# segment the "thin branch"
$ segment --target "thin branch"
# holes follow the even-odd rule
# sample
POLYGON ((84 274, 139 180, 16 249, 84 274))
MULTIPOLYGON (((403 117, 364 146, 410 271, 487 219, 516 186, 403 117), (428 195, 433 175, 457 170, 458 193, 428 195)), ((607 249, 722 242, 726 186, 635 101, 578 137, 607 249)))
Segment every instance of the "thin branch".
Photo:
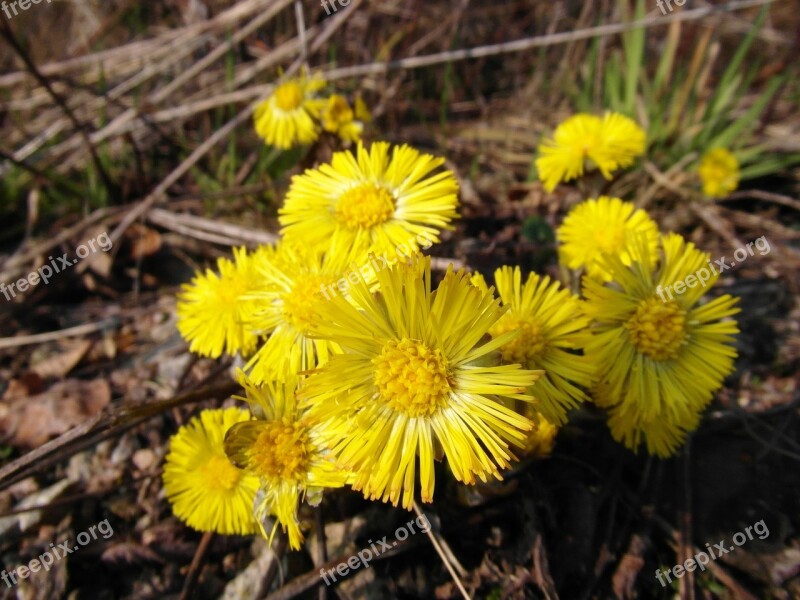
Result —
POLYGON ((301 0, 295 0, 294 3, 295 15, 301 51, 301 57, 304 67, 308 68, 308 53, 304 15, 303 8, 301 0))
POLYGON ((784 195, 761 190, 741 190, 732 193, 725 197, 716 201, 720 202, 744 199, 756 199, 774 203, 791 208, 800 212, 800 200, 784 195))
POLYGON ((103 409, 100 413, 56 438, 14 460, 0 468, 0 490, 5 489, 13 484, 53 465, 64 461, 74 454, 82 450, 144 422, 152 417, 176 406, 218 398, 225 398, 241 389, 236 382, 226 381, 225 383, 206 387, 179 395, 169 399, 131 405, 114 404, 103 409))
POLYGON ((201 567, 210 544, 215 534, 209 531, 204 533, 196 551, 191 564, 180 596, 180 600, 187 600, 191 597, 200 572, 201 567))
POLYGON ((0 338, 0 349, 12 348, 26 345, 30 345, 53 341, 69 337, 80 336, 113 327, 119 323, 118 319, 113 318, 94 323, 90 323, 56 331, 39 334, 6 338, 0 338))
MULTIPOLYGON (((471 600, 471 596, 467 592, 453 566, 448 559, 447 556, 432 529, 430 527, 425 531, 434 547, 448 571, 456 586, 466 600, 471 600)), ((430 523, 430 522, 420 508, 416 501, 414 501, 413 508, 417 515, 430 523)))
POLYGON ((0 32, 9 44, 20 57, 30 72, 48 92, 63 111, 74 127, 79 133, 108 192, 112 197, 116 188, 102 164, 95 148, 86 132, 84 125, 79 121, 64 99, 55 91, 47 78, 42 75, 32 60, 18 42, 9 25, 5 20, 0 19, 3 28, 0 32))
MULTIPOLYGON (((197 148, 156 187, 153 192, 128 213, 110 235, 112 242, 116 242, 128 227, 141 217, 157 202, 166 197, 167 190, 179 180, 214 146, 227 138, 234 129, 249 119, 259 100, 252 102, 213 134, 197 148)), ((312 44, 311 51, 315 51, 321 47, 358 7, 360 0, 354 0, 350 7, 341 14, 334 18, 330 26, 321 32, 312 44)), ((302 63, 298 59, 288 68, 285 76, 289 77, 298 71, 302 63)), ((94 255, 92 255, 77 266, 77 270, 80 274, 90 265, 94 255)), ((269 86, 270 91, 275 86, 269 86)))
MULTIPOLYGON (((508 42, 406 58, 388 62, 376 62, 320 71, 328 81, 388 73, 395 70, 421 68, 454 61, 516 52, 620 33, 634 29, 662 26, 675 21, 687 22, 701 19, 711 14, 739 10, 770 3, 774 0, 742 0, 718 6, 705 7, 654 18, 648 18, 628 23, 619 23, 593 27, 575 31, 536 36, 508 42)), ((154 112, 148 116, 154 122, 170 122, 233 103, 245 102, 262 97, 271 92, 273 85, 264 84, 218 95, 175 107, 154 112)), ((130 131, 141 125, 141 118, 120 125, 114 130, 109 129, 111 124, 92 135, 95 141, 101 140, 130 131)), ((300 44, 291 39, 280 47, 287 51, 299 49, 300 44)), ((358 2, 354 3, 331 20, 338 19, 353 10, 358 2)), ((269 66, 274 62, 274 52, 263 58, 269 66)), ((258 63, 253 69, 263 70, 258 63)), ((316 42, 310 51, 314 51, 317 46, 316 42)))

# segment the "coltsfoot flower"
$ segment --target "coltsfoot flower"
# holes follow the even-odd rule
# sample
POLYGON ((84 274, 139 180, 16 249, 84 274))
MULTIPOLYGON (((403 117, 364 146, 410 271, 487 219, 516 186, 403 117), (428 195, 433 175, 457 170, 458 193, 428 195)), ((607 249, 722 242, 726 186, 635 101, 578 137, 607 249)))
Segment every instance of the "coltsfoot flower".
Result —
POLYGON ((216 359, 223 353, 232 355, 238 352, 248 356, 255 348, 259 339, 245 325, 249 312, 253 307, 252 303, 241 300, 244 295, 259 288, 260 277, 255 265, 260 252, 249 253, 243 248, 235 248, 233 261, 226 258, 217 259, 218 273, 208 269, 203 273, 198 273, 189 284, 184 284, 182 292, 178 295, 177 310, 177 327, 183 338, 190 343, 190 351, 216 359))
POLYGON ((558 427, 549 421, 539 413, 529 415, 535 423, 535 428, 528 435, 524 445, 524 451, 526 455, 538 458, 543 458, 549 456, 552 452, 558 432, 558 427))
MULTIPOLYGON (((519 331, 520 335, 499 349, 504 364, 520 364, 527 369, 543 369, 545 374, 532 385, 531 393, 539 402, 536 409, 557 425, 566 422, 566 411, 589 399, 581 387, 589 388, 593 382, 594 366, 580 351, 591 336, 588 332, 590 321, 582 312, 579 299, 546 276, 530 273, 523 286, 521 268, 506 266, 496 270, 494 274, 497 290, 503 306, 510 308, 489 330, 493 338, 510 331, 519 331)), ((474 275, 471 281, 483 289, 488 289, 482 276, 474 275)))
MULTIPOLYGON (((659 292, 706 267, 710 257, 675 233, 662 238, 661 253, 656 263, 651 259, 649 246, 641 240, 633 246, 629 266, 619 256, 609 255, 604 262, 613 280, 609 285, 587 276, 583 279, 586 314, 594 320, 593 337, 584 349, 587 357, 596 364, 600 375, 592 394, 597 404, 610 409, 609 423, 614 437, 635 451, 644 442, 649 453, 664 456, 674 453, 688 432, 699 424, 699 414, 709 403, 727 375, 733 371, 737 351, 734 344, 738 326, 730 317, 740 310, 734 306, 738 299, 726 294, 701 305, 704 287, 695 286, 682 295, 669 297, 659 292)), ((712 285, 719 276, 715 271, 707 282, 712 285)))
POLYGON ((319 134, 318 118, 326 101, 315 96, 327 84, 320 75, 308 76, 304 74, 279 84, 271 95, 255 108, 254 115, 255 132, 269 144, 278 148, 287 149, 297 145, 309 144, 315 141, 319 134))
POLYGON ((336 434, 331 440, 338 462, 355 471, 353 487, 369 498, 412 507, 418 466, 422 501, 432 502, 434 490, 434 457, 443 452, 456 479, 469 484, 496 476, 515 459, 508 444, 521 446, 534 423, 503 405, 499 398, 534 401, 526 391, 542 373, 512 365, 498 366, 486 359, 518 335, 511 331, 487 342, 484 336, 505 312, 490 295, 470 283, 467 273, 449 271, 435 293, 431 288, 430 259, 417 256, 411 261, 377 272, 381 292, 372 295, 364 282, 350 290, 354 304, 338 296, 325 304, 313 335, 337 342, 343 349, 303 383, 298 396, 310 415, 329 424, 329 430, 336 434))
POLYGON ((559 252, 560 261, 571 269, 585 268, 587 273, 592 277, 607 281, 611 278, 610 272, 604 267, 603 256, 607 254, 615 254, 626 266, 631 263, 631 246, 641 237, 645 238, 649 251, 648 255, 655 262, 658 239, 658 227, 644 210, 636 208, 632 203, 624 202, 620 199, 602 196, 596 199, 589 199, 575 206, 566 216, 562 224, 557 231, 557 237, 560 243, 559 252))
POLYGON ((271 541, 279 524, 286 531, 292 548, 299 549, 303 539, 297 514, 299 502, 306 500, 313 506, 319 503, 324 489, 342 487, 346 482, 349 474, 334 462, 325 442, 325 425, 315 421, 299 410, 295 397, 297 379, 260 386, 254 384, 240 371, 237 378, 246 391, 246 399, 256 419, 240 423, 231 428, 225 438, 224 447, 230 460, 260 483, 255 510, 255 517, 264 536, 271 541), (271 532, 267 533, 264 523, 271 516, 277 520, 271 532))
POLYGON ((326 301, 323 296, 332 294, 331 288, 347 271, 354 255, 344 251, 334 253, 320 251, 281 240, 276 246, 264 248, 258 256, 255 267, 261 276, 261 285, 241 298, 253 303, 254 309, 248 312, 248 328, 260 335, 269 336, 248 362, 246 369, 254 382, 281 381, 301 371, 311 369, 327 361, 330 355, 339 349, 335 342, 310 338, 308 334, 312 326, 320 317, 318 310, 326 301))
POLYGON ((164 490, 176 516, 192 528, 200 531, 244 535, 258 533, 260 528, 253 514, 254 502, 259 483, 258 478, 246 473, 232 464, 225 454, 223 440, 226 432, 235 425, 251 420, 249 412, 238 408, 204 410, 185 425, 171 438, 163 472, 164 490))
POLYGON ((698 168, 698 172, 702 182, 703 192, 707 197, 718 198, 724 197, 737 189, 740 175, 739 163, 735 156, 727 150, 722 148, 716 148, 710 150, 703 155, 698 168))
POLYGON ((368 109, 360 97, 356 99, 355 110, 351 108, 345 97, 333 93, 328 99, 321 113, 321 122, 325 130, 338 136, 343 140, 349 142, 359 142, 365 125, 371 118, 368 109))
POLYGON ((553 191, 559 182, 566 182, 582 176, 586 167, 597 166, 605 179, 611 179, 613 172, 631 165, 637 157, 644 153, 646 141, 645 132, 632 120, 618 113, 607 113, 601 118, 591 114, 579 113, 567 119, 557 126, 552 138, 545 139, 539 148, 539 157, 536 161, 536 167, 546 191, 553 191))
POLYGON ((380 255, 390 253, 401 244, 409 245, 414 252, 420 248, 419 238, 438 243, 440 230, 451 228, 450 221, 456 217, 458 185, 452 171, 446 170, 431 174, 444 163, 444 159, 425 154, 405 145, 393 148, 391 156, 389 143, 375 142, 368 151, 360 142, 354 153, 349 151, 334 153, 332 161, 293 177, 284 206, 279 212, 282 231, 288 241, 311 245, 336 252, 353 251, 365 253, 371 250, 380 255))

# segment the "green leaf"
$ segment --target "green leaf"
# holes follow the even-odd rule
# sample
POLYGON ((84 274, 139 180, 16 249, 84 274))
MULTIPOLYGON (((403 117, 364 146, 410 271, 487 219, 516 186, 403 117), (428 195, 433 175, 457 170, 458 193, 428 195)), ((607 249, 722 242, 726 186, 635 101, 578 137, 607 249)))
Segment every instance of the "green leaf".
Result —
POLYGON ((730 147, 737 138, 743 138, 750 133, 758 118, 766 107, 769 102, 784 82, 785 77, 774 77, 767 85, 766 89, 747 111, 744 115, 735 121, 722 132, 710 141, 707 148, 721 147, 726 148, 730 147))
POLYGON ((772 156, 767 157, 762 160, 741 169, 740 174, 740 180, 747 180, 774 174, 796 165, 800 164, 800 153, 793 153, 795 154, 772 156))
MULTIPOLYGON (((769 5, 765 4, 760 10, 753 24, 742 42, 737 49, 730 61, 718 84, 718 89, 728 89, 735 78, 741 78, 740 71, 741 64, 746 54, 755 38, 762 26, 768 12, 769 5)), ((708 114, 715 114, 723 108, 717 105, 717 98, 714 102, 710 103, 708 114)))
MULTIPOLYGON (((644 60, 645 31, 642 27, 623 33, 623 42, 626 66, 625 73, 625 83, 623 113, 633 118, 635 109, 636 95, 640 77, 644 77, 644 60)), ((637 0, 634 16, 634 20, 638 20, 644 17, 645 12, 643 0, 637 0)), ((627 5, 626 0, 622 0, 620 5, 627 5)))

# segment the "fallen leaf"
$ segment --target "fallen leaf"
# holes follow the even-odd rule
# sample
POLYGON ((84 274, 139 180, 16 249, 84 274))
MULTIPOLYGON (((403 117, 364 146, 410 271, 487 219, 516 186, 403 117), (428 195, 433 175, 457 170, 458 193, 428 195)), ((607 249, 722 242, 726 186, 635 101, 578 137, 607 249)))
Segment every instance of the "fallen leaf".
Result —
POLYGON ((127 233, 131 240, 131 257, 135 260, 155 254, 160 249, 162 244, 160 234, 155 230, 140 224, 136 224, 130 228, 127 233))
POLYGON ((39 359, 32 359, 31 371, 45 379, 63 377, 69 373, 80 361, 92 345, 92 342, 88 340, 73 340, 60 342, 55 348, 55 351, 46 356, 39 359))
POLYGON ((29 397, 19 396, 0 402, 0 436, 13 446, 20 448, 35 448, 47 442, 50 438, 61 434, 96 414, 109 403, 111 396, 109 384, 103 380, 86 381, 74 379, 70 379, 55 384, 43 393, 29 397))

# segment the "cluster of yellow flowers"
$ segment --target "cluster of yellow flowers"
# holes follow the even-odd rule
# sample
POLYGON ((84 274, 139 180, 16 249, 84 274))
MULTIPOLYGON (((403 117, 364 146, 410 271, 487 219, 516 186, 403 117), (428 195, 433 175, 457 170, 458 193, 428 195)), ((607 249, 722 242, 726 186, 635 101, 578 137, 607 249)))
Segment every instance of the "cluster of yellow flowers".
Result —
MULTIPOLYGON (((725 294, 701 305, 704 287, 694 287, 682 295, 662 300, 660 289, 695 274, 709 263, 711 257, 675 233, 660 236, 657 226, 645 212, 618 198, 599 197, 580 204, 569 213, 557 233, 560 243, 560 261, 569 267, 586 270, 582 282, 582 311, 591 321, 591 338, 583 348, 585 356, 597 371, 590 393, 594 403, 609 410, 609 424, 613 437, 633 450, 644 442, 649 453, 665 457, 675 452, 688 432, 698 427, 701 414, 734 366, 736 351, 734 344, 737 325, 730 317, 738 312, 737 299, 725 294)), ((708 283, 712 285, 720 274, 713 272, 708 283)))
MULTIPOLYGON (((546 455, 569 410, 591 399, 609 410, 612 435, 634 450, 644 441, 649 452, 664 456, 674 451, 731 368, 735 352, 732 347, 734 300, 727 296, 699 306, 699 291, 662 303, 655 289, 691 274, 707 257, 673 233, 663 238, 649 215, 616 198, 589 200, 572 210, 558 231, 562 264, 585 272, 582 298, 548 277, 503 266, 492 275, 497 288, 488 286, 482 274, 449 268, 436 288, 432 284, 430 257, 421 255, 419 239, 436 243, 457 217, 458 183, 441 159, 408 147, 377 142, 333 155, 332 161, 293 177, 280 216, 282 238, 274 246, 234 250, 233 260, 219 259, 217 270, 198 274, 178 297, 178 327, 193 351, 205 356, 242 355, 246 365, 236 373, 250 411, 233 408, 204 411, 173 436, 164 471, 165 491, 176 515, 194 529, 230 534, 260 532, 271 539, 280 524, 294 549, 303 539, 298 511, 301 502, 318 503, 324 490, 348 485, 367 497, 411 509, 417 489, 422 502, 434 499, 435 461, 444 459, 456 480, 469 484, 496 478, 521 454, 546 455), (401 244, 410 250, 405 259, 328 295, 336 281, 401 244)), ((627 163, 618 157, 609 157, 603 168, 627 163)), ((616 119, 599 120, 607 128, 616 119)))
POLYGON ((370 112, 361 98, 357 97, 352 108, 344 96, 333 94, 325 98, 318 96, 327 83, 320 75, 309 76, 303 75, 295 79, 290 79, 278 85, 273 94, 258 106, 254 113, 254 123, 256 132, 266 143, 281 149, 287 149, 297 145, 309 144, 315 142, 322 130, 332 133, 347 142, 356 142, 360 140, 364 125, 371 120, 370 112))
MULTIPOLYGON (((608 112, 602 118, 582 112, 567 119, 556 127, 552 138, 546 138, 539 147, 539 157, 535 162, 539 176, 546 191, 552 192, 560 182, 567 182, 582 176, 586 170, 596 167, 606 180, 610 180, 615 171, 632 165, 636 159, 646 151, 646 135, 643 129, 631 119, 620 114, 608 112)), ((736 189, 739 181, 739 162, 731 152, 722 148, 712 148, 702 156, 697 169, 704 195, 713 198, 724 197, 736 189)))

